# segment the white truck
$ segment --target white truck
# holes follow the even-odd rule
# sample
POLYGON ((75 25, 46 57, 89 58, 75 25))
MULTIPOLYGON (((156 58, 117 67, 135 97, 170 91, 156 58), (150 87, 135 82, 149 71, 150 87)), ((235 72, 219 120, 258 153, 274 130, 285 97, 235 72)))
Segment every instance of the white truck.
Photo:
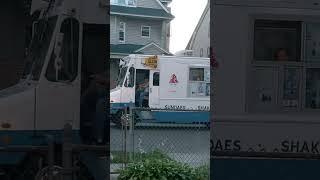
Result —
POLYGON ((213 110, 211 128, 211 151, 216 158, 212 162, 212 179, 311 179, 316 176, 319 161, 305 161, 276 159, 271 157, 306 157, 320 154, 320 138, 319 134, 320 124, 320 98, 319 94, 320 88, 319 84, 320 76, 320 7, 318 2, 293 0, 289 1, 232 0, 214 0, 211 5, 211 43, 216 55, 214 59, 220 65, 212 71, 213 92, 210 105, 213 110), (243 155, 244 158, 226 160, 222 156, 233 155, 238 157, 243 155), (258 159, 254 160, 250 157, 260 155, 258 159))
MULTIPOLYGON (((11 146, 33 146, 48 145, 47 136, 52 135, 56 144, 61 145, 62 141, 63 129, 66 123, 72 124, 73 140, 74 143, 86 143, 83 141, 85 136, 89 136, 95 131, 86 131, 87 120, 80 115, 80 110, 83 106, 80 102, 80 96, 84 89, 83 85, 84 71, 99 72, 105 71, 105 61, 107 57, 106 53, 108 48, 109 24, 108 7, 107 2, 98 0, 66 0, 48 1, 34 0, 32 3, 31 14, 39 13, 39 17, 37 21, 33 22, 34 30, 32 40, 27 53, 25 70, 20 82, 13 86, 0 91, 0 148, 11 146)), ((33 153, 10 153, 0 152, 0 167, 8 167, 8 165, 18 165, 22 167, 21 172, 15 174, 8 169, 4 174, 1 170, 1 175, 9 176, 14 179, 19 175, 24 179, 35 178, 31 176, 22 177, 25 171, 32 175, 33 170, 38 170, 42 168, 39 164, 42 158, 33 153)), ((105 116, 103 112, 101 121, 105 121, 105 116)))
POLYGON ((137 91, 139 85, 147 79, 149 91, 142 106, 143 107, 154 109, 162 109, 162 111, 156 110, 146 114, 146 117, 142 113, 138 113, 138 119, 143 121, 154 122, 187 123, 209 123, 210 85, 210 64, 208 58, 192 57, 163 56, 145 55, 135 55, 134 54, 126 57, 121 60, 120 67, 121 67, 116 89, 111 90, 110 98, 112 121, 120 126, 120 121, 119 114, 123 113, 124 108, 140 107, 137 91))

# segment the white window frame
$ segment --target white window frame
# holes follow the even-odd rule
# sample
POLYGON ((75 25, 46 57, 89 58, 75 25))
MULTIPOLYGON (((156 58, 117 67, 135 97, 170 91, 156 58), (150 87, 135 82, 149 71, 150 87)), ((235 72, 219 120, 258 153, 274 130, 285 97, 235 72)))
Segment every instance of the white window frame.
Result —
POLYGON ((119 22, 119 28, 118 35, 119 37, 118 38, 119 42, 124 43, 125 43, 126 39, 126 23, 124 22, 119 22), (120 40, 120 34, 122 30, 123 32, 123 40, 120 40), (123 25, 123 28, 121 28, 121 25, 123 25))
POLYGON ((190 84, 195 83, 204 83, 205 85, 209 84, 211 86, 210 78, 209 81, 205 81, 205 73, 206 69, 210 71, 210 68, 201 66, 189 66, 188 69, 188 86, 187 91, 188 97, 193 98, 205 98, 210 97, 210 92, 208 96, 206 94, 206 89, 204 89, 204 93, 203 97, 202 95, 191 95, 190 90, 191 92, 190 85, 190 84), (190 70, 192 69, 203 69, 203 80, 201 81, 190 80, 190 70))
MULTIPOLYGON (((301 52, 299 61, 291 62, 286 62, 284 63, 256 61, 253 57, 253 48, 251 51, 251 70, 261 67, 265 66, 274 67, 279 69, 278 74, 278 79, 277 83, 275 87, 278 87, 277 93, 276 97, 277 105, 280 108, 279 111, 282 112, 292 111, 290 110, 301 112, 320 112, 320 108, 314 108, 316 109, 306 107, 306 85, 307 81, 306 77, 307 69, 320 69, 320 61, 316 62, 308 61, 306 54, 306 42, 304 38, 306 31, 306 25, 310 23, 320 24, 320 21, 316 22, 315 21, 301 20, 301 39, 300 44, 301 42, 300 48, 301 52), (284 66, 288 66, 290 68, 297 68, 300 73, 299 82, 299 87, 298 108, 287 108, 282 106, 281 101, 283 97, 284 75, 284 66)), ((250 96, 248 96, 247 99, 250 103, 250 96)), ((290 21, 294 21, 296 20, 288 19, 290 21)), ((251 40, 254 40, 253 36, 251 40)), ((276 17, 274 20, 277 21, 276 17)), ((254 33, 254 30, 251 31, 254 33)), ((248 93, 251 91, 247 91, 248 93)))
POLYGON ((144 38, 150 38, 151 36, 151 26, 147 26, 143 25, 141 27, 141 37, 144 38), (149 36, 143 36, 143 28, 145 28, 145 27, 149 28, 149 36))

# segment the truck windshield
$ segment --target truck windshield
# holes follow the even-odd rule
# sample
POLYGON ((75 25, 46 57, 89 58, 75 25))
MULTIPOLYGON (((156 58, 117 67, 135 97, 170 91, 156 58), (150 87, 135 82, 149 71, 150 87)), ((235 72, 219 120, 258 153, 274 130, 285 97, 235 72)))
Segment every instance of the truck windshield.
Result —
POLYGON ((128 68, 126 67, 128 66, 125 66, 121 68, 120 71, 117 82, 117 86, 118 86, 122 87, 126 74, 128 68))
POLYGON ((50 43, 56 24, 57 20, 57 16, 55 16, 47 19, 43 19, 39 20, 38 24, 35 30, 35 33, 32 39, 27 52, 26 62, 23 74, 22 79, 27 79, 30 75, 32 80, 39 80, 41 72, 50 43))

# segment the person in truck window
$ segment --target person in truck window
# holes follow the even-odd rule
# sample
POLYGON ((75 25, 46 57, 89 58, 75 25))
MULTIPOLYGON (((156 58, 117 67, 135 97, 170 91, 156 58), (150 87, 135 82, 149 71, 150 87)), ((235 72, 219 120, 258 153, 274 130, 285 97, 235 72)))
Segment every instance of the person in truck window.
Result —
POLYGON ((149 80, 146 76, 144 80, 141 84, 140 84, 138 88, 139 100, 139 107, 142 107, 143 106, 143 102, 147 97, 149 90, 149 80))
POLYGON ((289 59, 288 54, 288 53, 286 49, 284 48, 280 48, 276 51, 275 56, 275 60, 278 61, 288 61, 288 57, 289 59))

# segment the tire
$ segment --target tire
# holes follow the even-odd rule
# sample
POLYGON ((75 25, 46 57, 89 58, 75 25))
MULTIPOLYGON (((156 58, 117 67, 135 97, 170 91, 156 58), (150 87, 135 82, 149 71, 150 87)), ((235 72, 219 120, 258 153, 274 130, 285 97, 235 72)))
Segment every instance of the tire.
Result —
MULTIPOLYGON (((113 122, 116 126, 118 128, 123 128, 124 126, 128 129, 130 128, 129 119, 129 114, 124 114, 124 112, 122 111, 118 111, 115 115, 111 115, 111 122, 113 122)), ((135 121, 133 125, 135 126, 138 120, 138 116, 135 112, 134 117, 135 115, 135 121)))

